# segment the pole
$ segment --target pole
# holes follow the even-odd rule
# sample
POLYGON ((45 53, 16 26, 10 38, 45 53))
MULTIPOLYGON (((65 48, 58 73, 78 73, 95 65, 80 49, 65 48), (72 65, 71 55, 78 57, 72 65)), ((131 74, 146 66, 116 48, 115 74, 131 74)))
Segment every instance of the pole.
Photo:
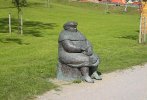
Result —
POLYGON ((11 14, 9 12, 9 32, 11 35, 11 14))
POLYGON ((144 43, 146 40, 146 17, 144 17, 144 43))
POLYGON ((141 39, 142 35, 142 14, 140 17, 140 26, 139 39, 139 43, 142 43, 141 39))
POLYGON ((47 0, 47 8, 49 5, 49 0, 47 0))
POLYGON ((46 0, 47 6, 48 8, 50 5, 50 0, 46 0))
POLYGON ((124 11, 127 12, 127 10, 128 4, 126 2, 124 11))
POLYGON ((105 14, 106 13, 108 13, 108 0, 106 2, 105 14))

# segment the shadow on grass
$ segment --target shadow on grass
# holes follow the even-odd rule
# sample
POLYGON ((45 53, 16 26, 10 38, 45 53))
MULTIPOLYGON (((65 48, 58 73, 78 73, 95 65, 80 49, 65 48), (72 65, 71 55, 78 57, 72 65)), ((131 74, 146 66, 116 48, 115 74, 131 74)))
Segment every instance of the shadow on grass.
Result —
POLYGON ((121 38, 133 40, 137 40, 138 38, 138 36, 136 35, 128 35, 124 36, 120 36, 116 38, 121 38))
POLYGON ((10 9, 11 8, 11 9, 16 7, 1 7, 0 8, 1 9, 10 9))
POLYGON ((25 45, 29 45, 31 43, 23 43, 21 39, 17 38, 0 38, 0 42, 5 43, 13 43, 11 42, 16 43, 20 45, 25 44, 25 45))
MULTIPOLYGON (((58 26, 57 25, 56 23, 45 23, 37 21, 24 21, 23 23, 23 27, 24 35, 28 35, 28 34, 32 35, 36 37, 42 37, 43 35, 43 33, 41 31, 45 29, 53 29, 58 26)), ((9 30, 8 25, 8 18, 0 18, 0 33, 8 33, 8 28, 9 30)), ((13 32, 17 33, 18 29, 18 20, 17 19, 13 19, 11 20, 12 26, 12 32, 13 32)))
POLYGON ((136 30, 134 35, 127 35, 116 37, 117 38, 121 38, 133 40, 137 40, 138 38, 137 32, 138 34, 139 32, 139 30, 136 30))
POLYGON ((29 7, 33 7, 40 6, 38 7, 42 6, 45 6, 45 2, 32 2, 27 5, 29 7))

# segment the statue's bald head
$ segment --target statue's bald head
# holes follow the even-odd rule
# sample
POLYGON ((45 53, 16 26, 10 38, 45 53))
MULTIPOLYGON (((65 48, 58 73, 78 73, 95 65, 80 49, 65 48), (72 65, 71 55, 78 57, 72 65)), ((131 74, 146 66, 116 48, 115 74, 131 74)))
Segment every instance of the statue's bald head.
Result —
POLYGON ((63 27, 65 28, 63 29, 73 32, 77 32, 77 27, 78 23, 73 21, 72 21, 65 23, 63 27))

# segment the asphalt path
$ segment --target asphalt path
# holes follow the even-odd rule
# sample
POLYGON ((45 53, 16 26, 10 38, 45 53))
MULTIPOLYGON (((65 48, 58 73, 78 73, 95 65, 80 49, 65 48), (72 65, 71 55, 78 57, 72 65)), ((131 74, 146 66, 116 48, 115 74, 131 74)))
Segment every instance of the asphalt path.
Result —
POLYGON ((83 82, 79 84, 71 84, 65 83, 63 84, 59 81, 56 83, 61 84, 62 84, 61 87, 58 89, 52 90, 45 93, 43 95, 37 96, 36 100, 147 100, 147 64, 142 65, 136 66, 135 66, 129 69, 114 72, 102 75, 103 80, 97 81, 94 82, 96 83, 89 83, 83 82))

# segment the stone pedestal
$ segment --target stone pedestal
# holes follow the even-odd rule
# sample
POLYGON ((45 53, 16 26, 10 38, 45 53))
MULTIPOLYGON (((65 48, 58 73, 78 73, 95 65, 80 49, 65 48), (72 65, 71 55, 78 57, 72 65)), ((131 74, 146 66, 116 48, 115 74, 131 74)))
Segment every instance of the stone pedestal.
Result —
POLYGON ((82 79, 82 75, 79 69, 78 68, 74 68, 66 65, 64 64, 60 64, 62 63, 58 62, 57 69, 57 79, 62 80, 70 81, 75 80, 81 80, 82 79))

